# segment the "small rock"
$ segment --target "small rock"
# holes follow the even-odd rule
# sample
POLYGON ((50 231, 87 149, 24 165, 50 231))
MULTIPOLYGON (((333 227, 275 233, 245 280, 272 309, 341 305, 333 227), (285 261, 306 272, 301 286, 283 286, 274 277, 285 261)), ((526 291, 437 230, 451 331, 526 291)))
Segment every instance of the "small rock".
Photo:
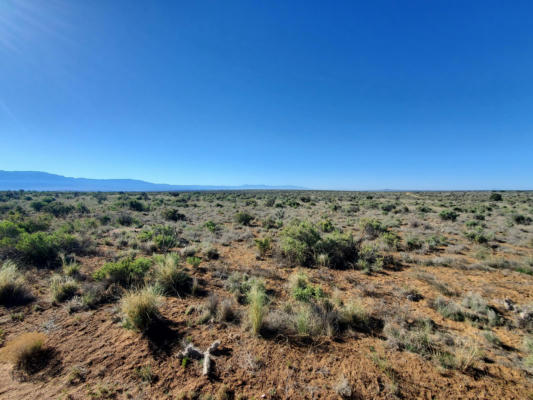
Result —
POLYGON ((510 299, 506 298, 505 300, 504 298, 504 305, 506 309, 506 310, 511 311, 515 310, 514 309, 514 302, 510 299))
POLYGON ((421 294, 417 293, 409 293, 406 297, 409 301, 417 302, 424 298, 423 297, 421 294))

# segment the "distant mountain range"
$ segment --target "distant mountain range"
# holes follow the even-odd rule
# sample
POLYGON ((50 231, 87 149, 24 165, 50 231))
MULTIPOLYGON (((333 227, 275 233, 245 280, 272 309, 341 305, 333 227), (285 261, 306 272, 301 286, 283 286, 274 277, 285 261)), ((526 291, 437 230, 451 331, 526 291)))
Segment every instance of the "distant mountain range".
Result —
POLYGON ((0 170, 0 190, 22 190, 49 191, 159 191, 198 191, 221 190, 304 190, 305 188, 294 186, 243 185, 238 186, 182 185, 158 184, 140 180, 128 179, 99 179, 77 178, 68 177, 44 172, 32 171, 4 171, 0 170))

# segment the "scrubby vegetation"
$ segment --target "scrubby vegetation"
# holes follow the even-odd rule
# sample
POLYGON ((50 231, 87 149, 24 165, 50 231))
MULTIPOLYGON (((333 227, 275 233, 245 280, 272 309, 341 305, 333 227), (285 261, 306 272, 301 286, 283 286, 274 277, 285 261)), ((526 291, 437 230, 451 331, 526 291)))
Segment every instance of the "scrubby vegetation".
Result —
POLYGON ((529 192, 426 192, 399 193, 262 191, 214 192, 132 193, 68 193, 0 192, 0 359, 15 367, 0 377, 10 398, 24 398, 21 380, 42 399, 65 393, 64 397, 203 398, 218 396, 281 398, 424 398, 442 394, 450 398, 480 397, 525 398, 533 391, 529 376, 533 370, 532 351, 533 317, 533 195, 529 192), (217 348, 205 362, 204 351, 218 340, 217 348), (210 380, 200 380, 204 363, 208 364, 210 380))

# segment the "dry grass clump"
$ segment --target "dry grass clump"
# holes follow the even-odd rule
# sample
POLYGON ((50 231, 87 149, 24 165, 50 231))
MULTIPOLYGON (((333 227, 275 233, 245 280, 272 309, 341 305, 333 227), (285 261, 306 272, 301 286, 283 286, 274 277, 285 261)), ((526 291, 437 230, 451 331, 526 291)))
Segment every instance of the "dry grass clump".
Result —
POLYGON ((26 288, 24 276, 20 273, 15 263, 9 260, 4 262, 0 270, 0 304, 5 305, 13 305, 21 302, 28 297, 28 292, 26 288))
POLYGON ((202 324, 214 319, 221 321, 229 321, 233 320, 236 316, 235 312, 233 309, 233 303, 230 299, 226 299, 220 300, 217 294, 211 293, 203 304, 200 309, 202 313, 199 318, 198 323, 202 324))
POLYGON ((353 391, 353 387, 345 376, 344 377, 343 375, 334 387, 335 391, 341 398, 346 399, 350 399, 352 396, 353 391))
POLYGON ((466 372, 471 369, 476 367, 477 362, 481 359, 482 354, 478 346, 470 341, 465 341, 456 346, 453 350, 453 353, 449 354, 448 355, 449 364, 445 367, 456 369, 462 372, 466 372))
POLYGON ((153 270, 154 284, 160 289, 162 293, 169 295, 170 294, 178 295, 191 292, 191 287, 192 281, 190 276, 179 265, 179 256, 174 253, 170 253, 157 258, 153 270))
POLYGON ((63 302, 72 298, 77 292, 79 288, 78 284, 75 280, 70 277, 65 277, 58 275, 54 275, 51 279, 50 288, 53 301, 58 302, 63 302))
POLYGON ((258 335, 263 325, 263 321, 267 311, 267 297, 266 292, 264 286, 260 282, 256 281, 252 286, 249 291, 247 296, 248 302, 248 316, 251 328, 251 330, 254 335, 258 335))
POLYGON ((428 319, 416 319, 410 323, 404 320, 388 321, 384 328, 384 333, 390 346, 399 350, 404 350, 418 354, 427 357, 431 357, 437 350, 436 338, 434 334, 434 329, 433 322, 428 319))
POLYGON ((148 330, 155 320, 157 320, 160 315, 159 308, 161 300, 160 292, 154 286, 148 286, 141 290, 137 291, 132 291, 128 293, 122 298, 120 306, 122 312, 124 316, 124 323, 126 327, 135 329, 144 332, 148 330))
POLYGON ((301 300, 295 303, 288 303, 281 309, 272 310, 268 315, 265 321, 267 329, 273 332, 289 335, 296 335, 302 337, 316 337, 320 336, 335 337, 348 330, 365 331, 370 331, 373 329, 369 313, 359 299, 352 300, 348 305, 340 304, 335 305, 328 298, 319 298, 321 299, 301 300))
POLYGON ((5 345, 5 347, 0 350, 0 359, 13 364, 14 368, 20 370, 30 373, 38 370, 42 363, 42 359, 46 349, 45 345, 46 335, 42 333, 34 332, 28 332, 20 335, 5 345))
POLYGON ((524 341, 524 347, 526 354, 526 356, 524 360, 525 365, 530 368, 533 368, 533 337, 527 337, 524 341))

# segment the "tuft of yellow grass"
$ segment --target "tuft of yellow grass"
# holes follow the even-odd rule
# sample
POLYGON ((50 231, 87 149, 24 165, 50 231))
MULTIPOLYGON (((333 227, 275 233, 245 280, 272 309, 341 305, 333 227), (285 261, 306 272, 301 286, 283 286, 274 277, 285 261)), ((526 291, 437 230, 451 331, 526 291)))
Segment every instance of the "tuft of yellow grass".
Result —
POLYGON ((38 332, 28 332, 20 335, 6 344, 0 351, 0 360, 10 362, 16 369, 20 369, 26 371, 31 371, 39 361, 40 357, 44 353, 45 347, 46 335, 38 332))
POLYGON ((5 261, 0 269, 0 304, 15 304, 24 297, 26 296, 25 278, 20 272, 14 262, 8 260, 5 261))
POLYGON ((148 286, 141 290, 137 291, 131 291, 124 296, 121 301, 121 310, 124 315, 125 323, 126 327, 130 327, 138 330, 142 332, 146 331, 150 326, 159 316, 159 306, 161 302, 161 296, 158 290, 152 286, 148 286))

